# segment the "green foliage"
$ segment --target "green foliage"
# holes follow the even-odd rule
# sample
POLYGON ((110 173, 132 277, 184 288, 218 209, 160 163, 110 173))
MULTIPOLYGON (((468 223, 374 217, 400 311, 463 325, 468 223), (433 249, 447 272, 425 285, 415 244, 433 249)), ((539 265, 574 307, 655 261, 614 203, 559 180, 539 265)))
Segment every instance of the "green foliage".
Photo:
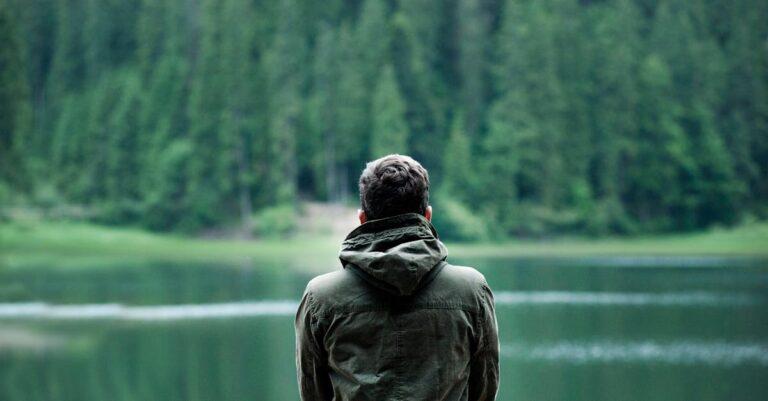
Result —
POLYGON ((446 147, 445 154, 443 160, 444 190, 465 202, 471 202, 470 195, 475 192, 471 190, 475 187, 476 169, 471 159, 471 144, 467 136, 464 131, 464 120, 458 115, 454 120, 446 147))
POLYGON ((57 192, 56 187, 50 183, 42 181, 38 181, 31 195, 31 204, 42 209, 43 211, 47 211, 65 202, 61 195, 61 194, 57 192))
POLYGON ((344 118, 350 116, 342 116, 344 107, 340 104, 344 101, 339 98, 342 92, 339 87, 341 83, 339 59, 341 49, 337 46, 338 40, 334 31, 327 27, 321 27, 315 50, 313 73, 315 79, 313 83, 314 95, 308 102, 308 127, 311 132, 304 140, 299 143, 299 155, 310 160, 309 166, 311 170, 312 178, 316 192, 328 200, 335 201, 341 198, 342 186, 339 171, 344 156, 341 148, 345 146, 343 124, 344 118))
POLYGON ((188 140, 175 140, 161 149, 163 150, 157 153, 157 159, 152 162, 155 169, 148 181, 143 222, 150 228, 158 230, 170 230, 176 227, 188 230, 193 229, 196 224, 186 214, 186 173, 188 164, 192 156, 192 147, 188 140))
POLYGON ((254 224, 254 234, 260 237, 285 237, 295 232, 298 226, 297 209, 292 205, 279 205, 271 207, 265 208, 258 211, 253 218, 254 224))
POLYGON ((435 196, 433 210, 433 218, 432 222, 438 231, 441 239, 469 242, 480 242, 488 239, 489 235, 488 222, 480 216, 477 212, 472 210, 465 204, 451 197, 451 194, 440 194, 435 196))
POLYGON ((375 112, 373 117, 371 137, 371 158, 378 158, 388 154, 396 153, 407 154, 409 133, 404 117, 405 108, 392 67, 388 65, 383 68, 373 96, 373 108, 375 112))
POLYGON ((273 96, 270 100, 269 140, 269 148, 266 155, 269 165, 266 181, 272 188, 272 203, 286 203, 295 201, 298 169, 296 158, 296 143, 300 132, 304 129, 301 117, 303 108, 301 92, 305 82, 306 69, 304 67, 307 57, 306 36, 297 27, 301 26, 299 8, 295 0, 282 1, 277 14, 278 19, 277 32, 271 47, 266 55, 266 77, 268 84, 268 89, 273 96))
MULTIPOLYGON (((29 187, 24 182, 24 168, 22 164, 24 152, 30 150, 25 148, 29 128, 29 90, 28 81, 24 78, 25 73, 22 56, 23 48, 19 38, 19 27, 17 27, 17 19, 9 6, 9 0, 0 0, 0 59, 0 182, 5 182, 19 188, 29 187)), ((9 187, 5 189, 10 192, 9 187)))
POLYGON ((460 71, 461 81, 462 108, 465 113, 465 127, 469 135, 473 137, 478 134, 484 121, 484 111, 486 107, 488 86, 489 59, 490 53, 488 46, 491 41, 490 29, 493 27, 487 21, 492 17, 482 1, 459 1, 457 7, 457 29, 458 70, 460 71))
MULTIPOLYGON (((10 186, 0 180, 0 205, 7 205, 11 204, 12 192, 10 186)), ((4 211, 0 206, 0 220, 2 220, 4 215, 4 211)))
POLYGON ((342 202, 355 196, 357 173, 368 159, 395 152, 411 154, 429 169, 436 192, 448 194, 446 234, 469 239, 480 236, 547 235, 557 231, 599 235, 688 230, 738 223, 746 216, 768 217, 768 59, 764 54, 768 3, 755 0, 736 0, 724 8, 718 1, 647 0, 341 1, 161 0, 128 1, 0 0, 0 175, 5 199, 25 200, 34 206, 64 204, 112 224, 137 224, 157 230, 195 232, 207 228, 240 224, 249 232, 254 211, 306 199, 342 202))

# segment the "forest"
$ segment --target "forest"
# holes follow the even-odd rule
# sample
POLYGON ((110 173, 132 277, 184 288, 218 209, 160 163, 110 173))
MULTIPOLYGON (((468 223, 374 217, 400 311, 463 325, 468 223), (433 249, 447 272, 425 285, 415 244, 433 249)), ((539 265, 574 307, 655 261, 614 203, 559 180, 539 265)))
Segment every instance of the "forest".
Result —
POLYGON ((558 234, 621 235, 699 230, 768 216, 768 2, 759 0, 0 0, 0 207, 29 208, 105 224, 141 226, 156 231, 191 233, 218 227, 248 227, 268 210, 292 208, 306 201, 355 203, 358 177, 366 162, 392 152, 412 155, 430 171, 436 223, 447 237, 466 239, 558 234))

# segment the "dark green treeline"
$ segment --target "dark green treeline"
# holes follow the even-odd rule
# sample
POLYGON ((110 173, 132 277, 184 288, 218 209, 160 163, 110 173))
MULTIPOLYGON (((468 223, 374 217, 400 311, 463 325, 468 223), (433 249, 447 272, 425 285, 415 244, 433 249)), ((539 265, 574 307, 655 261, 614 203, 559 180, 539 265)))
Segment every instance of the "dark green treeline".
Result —
POLYGON ((552 232, 623 233, 686 230, 733 223, 747 216, 765 217, 768 197, 768 2, 761 0, 389 0, 142 0, 0 0, 0 197, 6 202, 39 205, 64 203, 81 207, 94 219, 115 224, 139 223, 153 229, 193 231, 212 226, 236 225, 264 207, 291 204, 302 198, 337 201, 355 197, 355 181, 366 160, 391 152, 412 154, 432 172, 434 200, 449 234, 459 236, 537 234, 552 232))

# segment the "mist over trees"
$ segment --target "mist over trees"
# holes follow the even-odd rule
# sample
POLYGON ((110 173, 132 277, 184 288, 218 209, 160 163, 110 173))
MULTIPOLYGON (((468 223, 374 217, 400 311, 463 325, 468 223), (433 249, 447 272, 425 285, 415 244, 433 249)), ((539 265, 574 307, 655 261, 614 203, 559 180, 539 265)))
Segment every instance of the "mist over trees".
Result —
POLYGON ((460 237, 526 235, 566 232, 598 234, 691 230, 768 215, 768 22, 768 2, 757 0, 325 0, 107 0, 0 0, 0 203, 37 206, 64 204, 84 207, 92 219, 111 224, 139 224, 155 230, 195 232, 203 228, 247 224, 256 210, 306 199, 339 202, 356 198, 356 180, 366 161, 393 151, 412 155, 430 171, 436 216, 449 234, 460 237))

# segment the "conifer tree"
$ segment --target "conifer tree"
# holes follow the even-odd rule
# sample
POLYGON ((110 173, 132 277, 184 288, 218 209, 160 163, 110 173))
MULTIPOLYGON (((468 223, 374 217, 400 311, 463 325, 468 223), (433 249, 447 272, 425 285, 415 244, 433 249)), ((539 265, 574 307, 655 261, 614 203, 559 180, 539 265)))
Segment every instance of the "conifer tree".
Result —
POLYGON ((444 190, 453 195, 458 199, 466 203, 471 203, 473 195, 477 192, 473 191, 477 186, 475 181, 474 168, 471 155, 472 148, 471 143, 465 131, 465 124, 461 115, 457 115, 454 119, 452 124, 450 136, 447 143, 443 159, 444 190))
POLYGON ((106 130, 106 141, 107 146, 104 184, 104 189, 108 211, 105 217, 111 221, 119 223, 135 220, 140 212, 139 188, 140 158, 139 138, 138 134, 140 102, 140 83, 138 74, 132 73, 120 77, 117 92, 118 100, 100 125, 106 130))
POLYGON ((343 81, 339 73, 338 57, 340 49, 336 47, 338 39, 333 29, 324 24, 320 29, 315 49, 313 71, 313 95, 308 105, 309 123, 312 129, 310 134, 299 144, 300 155, 304 158, 308 158, 313 171, 315 185, 318 192, 330 201, 337 201, 341 198, 340 165, 343 157, 342 150, 348 148, 342 144, 352 140, 353 136, 346 130, 339 129, 345 119, 340 117, 341 113, 339 102, 343 99, 345 94, 341 93, 339 87, 343 81))
POLYGON ((222 20, 227 22, 223 26, 219 68, 223 76, 223 85, 221 89, 225 92, 223 108, 222 125, 219 131, 223 151, 231 157, 219 157, 217 168, 221 177, 227 177, 231 183, 231 195, 228 204, 234 204, 235 198, 243 232, 249 235, 251 231, 251 219, 253 204, 251 190, 255 183, 255 178, 252 172, 254 155, 250 152, 256 125, 253 115, 256 107, 252 95, 259 87, 257 82, 265 79, 258 75, 252 59, 252 53, 254 49, 255 26, 251 23, 256 17, 249 2, 238 0, 227 0, 222 11, 222 20))
POLYGON ((392 57, 390 61, 397 73, 402 95, 406 102, 405 109, 406 122, 411 131, 418 134, 419 140, 410 142, 411 153, 426 165, 441 166, 439 158, 450 130, 448 115, 454 105, 458 88, 452 88, 458 78, 450 71, 454 62, 447 62, 456 56, 444 47, 450 47, 448 38, 452 38, 452 15, 455 5, 449 4, 442 0, 430 0, 416 1, 400 0, 398 4, 398 10, 391 16, 392 32, 392 57), (444 59, 440 58, 445 53, 449 53, 451 57, 444 59))
POLYGON ((338 161, 333 180, 336 190, 328 194, 336 200, 342 199, 351 189, 350 178, 355 179, 349 172, 367 160, 370 146, 371 109, 372 94, 370 88, 371 82, 375 82, 375 78, 368 79, 367 75, 379 69, 384 56, 374 65, 366 65, 366 54, 375 51, 377 47, 369 47, 369 40, 387 41, 384 31, 370 37, 362 35, 375 32, 361 32, 360 24, 356 30, 351 25, 343 24, 337 32, 336 55, 337 82, 335 88, 337 121, 335 125, 337 147, 334 151, 334 158, 338 161))
POLYGON ((679 122, 681 109, 673 97, 673 87, 671 71, 664 61, 658 56, 650 55, 641 64, 639 74, 639 89, 638 130, 634 136, 632 151, 628 159, 627 176, 631 183, 625 194, 632 217, 648 228, 667 230, 674 228, 674 219, 686 220, 691 218, 692 207, 682 193, 681 184, 694 174, 695 166, 690 154, 689 143, 679 122))
POLYGON ((272 203, 291 203, 295 201, 297 189, 297 178, 296 141, 303 127, 302 114, 304 106, 302 102, 302 89, 305 82, 306 43, 303 35, 297 28, 301 26, 300 19, 300 9, 294 0, 282 1, 278 11, 277 30, 266 60, 268 90, 272 95, 270 102, 270 116, 268 142, 268 155, 269 174, 267 182, 272 194, 271 199, 272 203))
POLYGON ((405 154, 408 150, 408 144, 409 134, 407 125, 404 118, 405 107, 404 102, 400 93, 394 72, 390 65, 386 65, 382 70, 380 78, 376 86, 373 99, 373 110, 374 110, 371 145, 371 157, 376 158, 393 153, 405 154))
POLYGON ((186 195, 185 204, 188 208, 188 215, 183 223, 185 229, 192 230, 211 225, 216 221, 227 217, 225 213, 229 210, 236 210, 233 205, 224 203, 230 198, 232 187, 231 182, 232 178, 223 175, 219 166, 223 163, 228 164, 232 159, 232 153, 226 149, 222 140, 221 125, 224 112, 224 102, 225 75, 221 68, 221 45, 223 25, 222 13, 223 3, 215 0, 206 0, 201 3, 199 56, 193 70, 187 116, 190 143, 192 147, 192 156, 188 165, 189 186, 186 195))
POLYGON ((521 225, 521 212, 519 208, 519 176, 521 159, 525 157, 525 145, 527 133, 523 124, 517 124, 510 116, 515 106, 514 99, 510 97, 505 97, 495 103, 490 111, 488 125, 489 131, 482 144, 482 157, 477 164, 480 170, 478 180, 480 189, 476 195, 483 213, 488 220, 496 223, 492 225, 499 235, 508 235, 518 230, 521 225))
POLYGON ((465 122, 467 131, 470 137, 474 137, 479 133, 484 116, 483 112, 486 105, 486 82, 488 70, 488 61, 489 51, 487 47, 490 42, 490 28, 491 17, 484 8, 482 0, 459 0, 457 7, 457 26, 459 69, 461 80, 462 108, 466 114, 465 122))
POLYGON ((472 205, 504 235, 561 232, 615 233, 695 229, 768 215, 768 60, 762 51, 768 32, 766 1, 737 0, 724 7, 716 1, 656 0, 575 1, 571 0, 361 0, 255 2, 247 0, 109 0, 0 0, 0 182, 0 197, 8 194, 7 188, 25 193, 15 199, 80 206, 95 218, 119 224, 137 222, 161 230, 248 226, 252 209, 293 202, 298 198, 338 201, 355 194, 355 173, 365 161, 389 152, 407 152, 422 162, 460 202, 472 205))
POLYGON ((4 183, 19 188, 26 187, 23 161, 25 152, 32 151, 25 146, 28 141, 27 137, 30 133, 30 120, 29 87, 25 76, 22 55, 22 44, 20 40, 18 28, 15 24, 14 16, 6 0, 0 0, 0 43, 4 43, 0 49, 0 187, 4 183))
POLYGON ((589 126, 592 149, 588 171, 590 187, 596 203, 586 218, 588 228, 592 233, 623 232, 628 230, 620 196, 627 184, 621 164, 626 156, 631 139, 637 129, 637 121, 635 113, 637 106, 637 54, 642 51, 639 35, 641 16, 633 0, 624 0, 612 5, 596 8, 587 17, 587 25, 591 38, 587 52, 589 56, 589 86, 587 95, 583 99, 589 99, 588 113, 590 119, 589 126))
POLYGON ((369 141, 373 115, 371 83, 376 82, 382 65, 387 62, 390 56, 391 40, 391 32, 386 3, 378 0, 366 0, 359 11, 355 25, 342 24, 338 31, 338 66, 339 70, 338 85, 338 136, 341 140, 335 156, 339 161, 338 177, 337 181, 339 186, 336 198, 342 197, 354 187, 354 183, 350 184, 350 179, 354 180, 354 175, 348 172, 357 170, 359 165, 365 162, 370 152, 370 145, 369 141))

